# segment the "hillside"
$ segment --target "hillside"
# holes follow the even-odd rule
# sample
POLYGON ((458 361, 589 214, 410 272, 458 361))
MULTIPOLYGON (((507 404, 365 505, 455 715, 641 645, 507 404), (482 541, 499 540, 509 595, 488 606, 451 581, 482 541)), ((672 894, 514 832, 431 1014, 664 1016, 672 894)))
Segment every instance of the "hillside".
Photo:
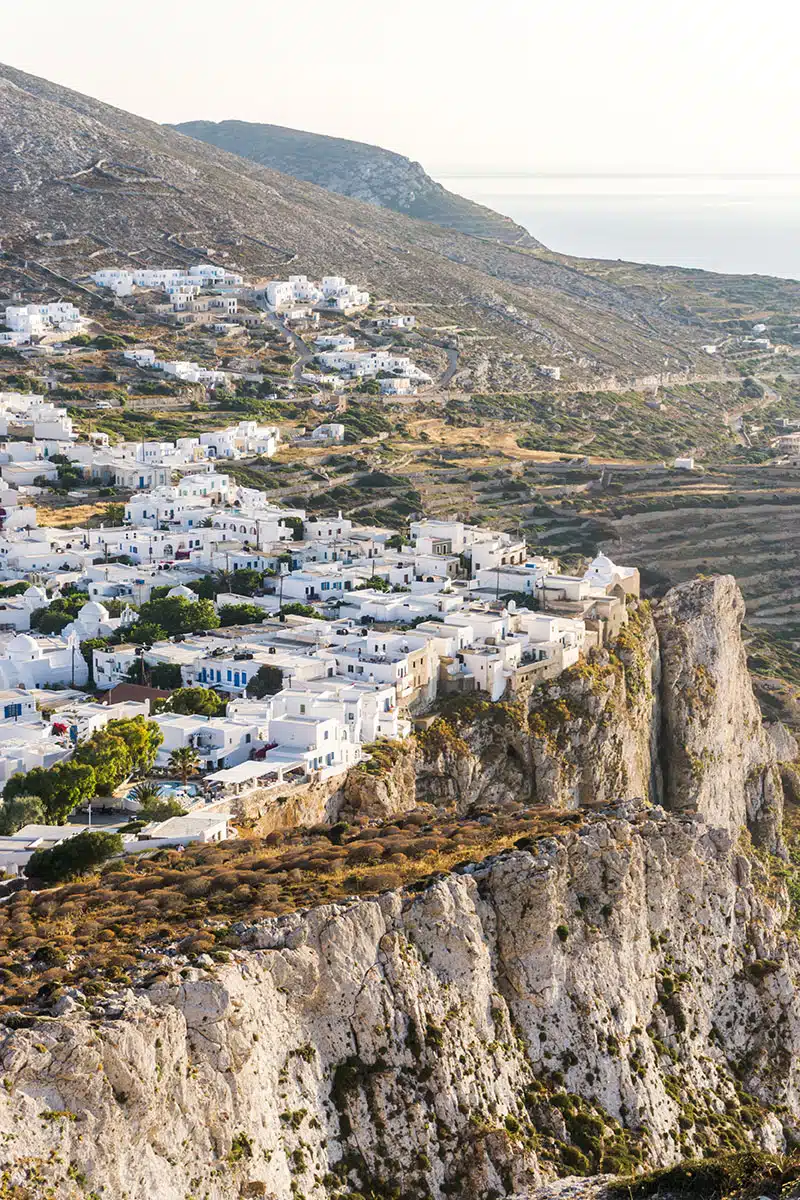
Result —
MULTIPOLYGON (((558 363, 575 383, 613 372, 627 377, 655 371, 668 355, 675 369, 709 370, 698 347, 708 339, 719 309, 745 311, 753 303, 749 280, 728 280, 724 305, 699 292, 697 310, 692 310, 691 271, 679 287, 660 288, 658 277, 636 273, 619 283, 545 252, 475 238, 321 189, 10 67, 0 67, 0 222, 6 266, 0 285, 11 291, 24 284, 24 274, 42 266, 68 282, 85 278, 87 271, 127 260, 167 266, 196 261, 198 254, 260 275, 343 273, 368 286, 373 295, 413 308, 429 325, 459 339, 459 362, 472 378, 535 380, 537 363, 558 363)), ((763 280, 758 303, 787 306, 786 285, 763 280)))
POLYGON ((534 247, 540 244, 511 219, 449 191, 430 177, 419 163, 384 148, 346 139, 326 136, 274 125, 235 120, 217 122, 196 120, 170 126, 182 133, 263 165, 318 185, 342 195, 384 207, 400 213, 475 236, 534 247))

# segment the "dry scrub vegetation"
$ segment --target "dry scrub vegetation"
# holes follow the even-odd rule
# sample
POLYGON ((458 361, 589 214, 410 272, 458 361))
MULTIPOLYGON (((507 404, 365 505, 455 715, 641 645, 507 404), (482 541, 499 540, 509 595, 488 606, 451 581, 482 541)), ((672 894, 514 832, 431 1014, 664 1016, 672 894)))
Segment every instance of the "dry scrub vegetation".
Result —
POLYGON ((134 856, 108 864, 97 874, 44 892, 18 891, 0 909, 0 1019, 19 1018, 19 1009, 49 1007, 67 984, 78 986, 86 996, 99 995, 115 986, 142 985, 160 968, 191 963, 203 954, 224 962, 228 947, 239 947, 240 939, 232 926, 339 900, 421 883, 435 875, 576 827, 583 814, 521 808, 514 812, 456 820, 433 816, 418 810, 383 826, 322 826, 175 850, 162 849, 150 856, 134 856))

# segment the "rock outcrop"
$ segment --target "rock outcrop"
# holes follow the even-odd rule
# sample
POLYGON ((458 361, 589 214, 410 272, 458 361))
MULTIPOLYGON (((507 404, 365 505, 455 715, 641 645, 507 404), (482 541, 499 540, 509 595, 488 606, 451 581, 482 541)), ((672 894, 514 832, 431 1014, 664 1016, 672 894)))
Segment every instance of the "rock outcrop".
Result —
POLYGON ((655 617, 661 647, 663 718, 659 750, 664 771, 665 803, 672 811, 695 810, 708 820, 734 831, 746 825, 760 843, 775 849, 779 841, 782 810, 782 792, 776 742, 765 731, 749 677, 740 630, 746 606, 732 576, 719 576, 685 583, 671 590, 656 610, 655 617))
POLYGON ((505 788, 526 804, 551 803, 553 824, 482 863, 464 863, 399 890, 217 929, 232 952, 224 964, 205 953, 173 958, 145 946, 158 970, 137 989, 64 991, 44 1017, 22 1012, 8 1020, 1 1048, 0 1132, 7 1148, 3 1184, 41 1187, 37 1194, 68 1200, 86 1191, 133 1200, 272 1196, 280 1200, 433 1200, 526 1197, 557 1175, 623 1172, 728 1148, 780 1150, 800 1138, 800 955, 780 851, 778 761, 793 753, 789 739, 764 733, 747 676, 739 632, 741 600, 731 579, 678 587, 652 617, 640 608, 617 647, 564 675, 527 703, 461 708, 461 720, 434 723, 416 745, 386 756, 392 777, 345 793, 345 803, 362 812, 377 798, 384 810, 426 799, 451 811, 508 805, 505 788), (642 798, 609 801, 637 789, 642 798))
MULTIPOLYGON (((800 1114, 800 1011, 793 983, 800 964, 796 939, 784 930, 784 896, 723 828, 633 805, 594 814, 582 828, 409 891, 274 919, 241 930, 244 946, 225 967, 177 969, 137 995, 126 991, 87 1011, 80 1007, 7 1033, 0 1050, 5 1091, 0 1094, 0 1127, 11 1159, 30 1159, 47 1182, 61 1179, 70 1163, 95 1191, 134 1200, 303 1194, 310 1200, 339 1195, 509 1197, 556 1172, 625 1170, 641 1161, 668 1162, 723 1141, 778 1149, 800 1114)), ((53 1194, 71 1195, 63 1180, 53 1194)))
MULTIPOLYGON (((469 698, 451 705, 406 751, 396 773, 361 778, 354 810, 382 818, 424 802, 451 808, 458 814, 476 807, 496 808, 509 798, 567 809, 619 799, 646 798, 676 812, 697 812, 711 823, 734 831, 746 826, 758 844, 775 851, 779 847, 782 804, 781 775, 792 778, 797 745, 781 726, 766 730, 754 695, 741 636, 744 601, 732 576, 698 580, 673 589, 655 609, 640 603, 612 648, 601 650, 514 702, 495 704, 469 698)), ((343 794, 348 805, 354 790, 348 783, 343 794)))

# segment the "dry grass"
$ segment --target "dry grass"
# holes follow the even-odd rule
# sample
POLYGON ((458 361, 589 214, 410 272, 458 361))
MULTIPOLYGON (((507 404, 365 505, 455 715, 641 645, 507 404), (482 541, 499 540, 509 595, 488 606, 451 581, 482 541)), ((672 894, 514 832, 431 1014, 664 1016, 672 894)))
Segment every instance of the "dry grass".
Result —
POLYGON ((96 992, 112 984, 137 983, 151 968, 153 950, 177 942, 189 957, 240 943, 229 931, 233 922, 281 915, 300 909, 413 884, 513 847, 520 839, 534 840, 566 832, 582 821, 582 814, 540 810, 520 810, 495 816, 486 825, 475 819, 429 821, 426 813, 416 812, 379 827, 350 828, 320 826, 174 851, 163 849, 148 857, 134 856, 110 864, 100 873, 55 889, 17 892, 0 910, 0 1017, 11 1010, 50 1003, 59 984, 72 983, 96 992))
POLYGON ((95 524, 99 525, 104 518, 106 506, 112 501, 104 500, 88 504, 77 504, 66 501, 63 506, 37 505, 38 523, 40 527, 62 527, 71 528, 78 527, 83 528, 95 524))

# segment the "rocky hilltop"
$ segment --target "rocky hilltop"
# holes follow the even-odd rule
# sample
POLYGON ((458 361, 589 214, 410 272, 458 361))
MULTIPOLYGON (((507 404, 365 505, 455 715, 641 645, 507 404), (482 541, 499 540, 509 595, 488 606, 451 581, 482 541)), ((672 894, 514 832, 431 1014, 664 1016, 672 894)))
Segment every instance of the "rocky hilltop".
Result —
MULTIPOLYGON (((462 721, 443 715, 408 756, 390 756, 370 800, 363 782, 344 804, 383 803, 385 819, 348 842, 344 826, 324 828, 348 861, 385 837, 396 852, 403 806, 421 811, 417 880, 379 894, 381 875, 348 875, 335 901, 226 925, 220 930, 230 957, 198 952, 196 937, 175 949, 149 942, 126 958, 127 983, 57 988, 51 967, 40 990, 50 1007, 4 1012, 0 1125, 5 1145, 7 1195, 71 1197, 93 1192, 132 1200, 253 1197, 390 1200, 526 1197, 554 1176, 624 1173, 726 1148, 782 1149, 800 1134, 800 1010, 794 989, 800 958, 785 881, 778 758, 797 754, 791 739, 770 737, 760 725, 740 642, 741 598, 731 579, 714 579, 675 588, 653 615, 641 608, 616 648, 492 715, 475 704, 462 721), (451 843, 472 816, 490 832, 502 812, 511 837, 484 860, 425 858, 437 813, 448 815, 451 843)), ((105 874, 92 912, 104 943, 121 937, 131 875, 105 874)), ((273 876, 298 889, 323 863, 309 841, 304 867, 273 876)), ((167 893, 133 884, 168 919, 167 893)), ((72 888, 44 894, 54 918, 72 888)), ((167 886, 180 879, 178 858, 160 870, 167 886)), ((22 933, 26 904, 4 915, 22 933)), ((416 850, 406 842, 404 856, 409 881, 416 850)), ((195 871, 193 895, 208 894, 195 871)), ((27 952, 11 939, 8 954, 27 952)))
POLYGON ((381 147, 347 139, 326 136, 274 125, 235 120, 217 122, 198 120, 170 126, 179 132, 281 172, 317 184, 334 192, 472 235, 532 247, 541 245, 511 219, 449 191, 430 177, 419 163, 381 147))

